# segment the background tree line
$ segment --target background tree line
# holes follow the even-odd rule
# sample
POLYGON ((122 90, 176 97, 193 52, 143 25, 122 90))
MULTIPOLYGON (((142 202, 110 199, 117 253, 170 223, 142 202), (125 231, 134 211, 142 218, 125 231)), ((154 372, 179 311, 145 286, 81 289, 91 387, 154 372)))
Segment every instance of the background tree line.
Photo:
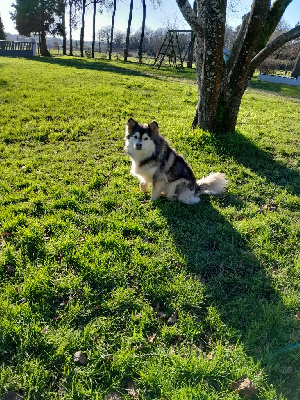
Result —
MULTIPOLYGON (((215 132, 234 132, 241 100, 248 83, 254 72, 265 60, 288 42, 292 42, 300 37, 300 24, 274 37, 275 32, 287 7, 293 0, 257 0, 253 0, 251 10, 245 15, 233 41, 231 52, 225 64, 223 57, 223 47, 225 43, 227 0, 194 0, 193 5, 187 0, 176 0, 179 9, 194 33, 195 43, 195 59, 198 90, 198 101, 192 126, 215 132)), ((80 55, 84 56, 85 13, 87 7, 93 5, 93 24, 92 57, 94 57, 96 35, 95 24, 97 11, 102 12, 104 8, 110 8, 112 17, 109 38, 109 60, 112 55, 114 36, 114 23, 118 0, 14 0, 12 17, 20 34, 27 35, 34 33, 39 34, 41 55, 49 55, 46 44, 46 33, 57 34, 63 36, 63 54, 66 54, 67 23, 66 19, 68 6, 70 46, 70 55, 72 55, 72 29, 78 22, 78 14, 80 14, 80 55)), ((145 37, 146 17, 147 4, 145 0, 141 0, 143 11, 138 53, 141 63, 145 37)), ((125 43, 124 59, 127 60, 130 41, 133 0, 130 0, 127 29, 125 43)), ((299 54, 293 73, 298 77, 299 54)), ((147 0, 153 4, 160 5, 161 0, 147 0)))
MULTIPOLYGON (((105 8, 111 12, 111 25, 108 32, 102 33, 108 42, 109 52, 109 60, 111 57, 114 43, 116 42, 115 27, 115 14, 120 0, 33 0, 29 1, 25 0, 16 0, 11 6, 15 9, 11 14, 11 18, 16 23, 16 28, 21 35, 30 36, 30 34, 39 35, 40 51, 42 56, 49 56, 46 44, 46 34, 57 35, 63 37, 63 54, 67 55, 67 35, 69 40, 69 54, 73 56, 73 40, 72 33, 74 29, 80 28, 80 55, 84 57, 84 50, 86 14, 87 8, 93 9, 93 34, 91 55, 94 56, 96 45, 96 18, 97 14, 102 14, 105 8)), ((141 63, 146 26, 146 16, 147 4, 146 0, 140 0, 142 5, 143 13, 139 35, 139 45, 138 45, 140 61, 141 63)), ((125 50, 125 61, 127 60, 130 42, 131 27, 133 4, 133 0, 130 0, 128 19, 128 26, 123 46, 125 50)), ((154 6, 159 6, 162 0, 148 0, 148 3, 154 6)), ((120 41, 121 37, 119 32, 116 39, 120 41)), ((134 39, 136 41, 136 33, 134 39)))
MULTIPOLYGON (((132 33, 131 28, 134 0, 130 0, 128 12, 128 26, 126 32, 114 29, 114 20, 118 5, 120 1, 115 0, 33 0, 29 2, 24 0, 16 0, 13 6, 15 10, 12 14, 12 19, 16 22, 16 27, 21 35, 39 34, 41 55, 49 55, 46 43, 46 34, 56 35, 62 37, 62 53, 73 55, 74 45, 78 48, 78 42, 73 40, 72 33, 74 29, 80 28, 79 50, 81 57, 85 55, 84 51, 87 47, 84 42, 85 16, 88 8, 93 11, 93 41, 88 47, 90 56, 94 57, 96 51, 107 52, 110 60, 113 51, 118 52, 127 62, 130 51, 138 54, 139 59, 141 63, 143 53, 154 57, 159 50, 167 31, 165 27, 154 31, 146 27, 146 0, 138 0, 143 5, 143 18, 140 29, 132 33), (103 13, 104 9, 111 11, 112 21, 111 26, 104 26, 96 32, 96 17, 103 13)), ((260 70, 265 73, 271 73, 277 70, 285 71, 291 71, 295 66, 300 49, 300 41, 286 44, 261 63, 260 70)), ((240 27, 234 28, 226 24, 225 29, 224 45, 230 51, 238 34, 240 27)), ((279 23, 271 37, 272 40, 281 34, 290 30, 290 26, 284 20, 279 23)), ((180 34, 180 49, 184 52, 190 41, 190 34, 180 34)), ((3 24, 0 19, 0 37, 5 40, 3 24)), ((148 0, 154 6, 160 6, 160 0, 148 0)))

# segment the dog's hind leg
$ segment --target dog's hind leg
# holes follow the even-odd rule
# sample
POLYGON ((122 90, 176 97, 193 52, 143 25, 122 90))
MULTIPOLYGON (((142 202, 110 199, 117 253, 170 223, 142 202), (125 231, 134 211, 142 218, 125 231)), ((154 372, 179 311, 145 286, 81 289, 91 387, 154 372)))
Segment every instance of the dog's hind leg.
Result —
POLYGON ((192 205, 197 203, 201 200, 200 199, 197 195, 196 197, 193 191, 192 191, 187 187, 181 191, 178 197, 178 200, 186 204, 192 205))

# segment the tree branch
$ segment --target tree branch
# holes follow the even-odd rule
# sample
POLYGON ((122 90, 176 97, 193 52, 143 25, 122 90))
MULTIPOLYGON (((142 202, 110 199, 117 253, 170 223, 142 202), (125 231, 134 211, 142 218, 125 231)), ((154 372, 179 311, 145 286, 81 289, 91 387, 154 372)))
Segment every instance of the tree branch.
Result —
POLYGON ((198 35, 203 36, 203 33, 204 29, 196 13, 193 9, 188 1, 189 0, 176 0, 178 6, 183 16, 194 32, 198 35))
POLYGON ((229 81, 228 84, 233 87, 237 86, 241 87, 241 90, 244 90, 245 81, 245 77, 248 76, 252 55, 256 47, 258 38, 268 13, 269 9, 269 0, 254 0, 252 6, 251 12, 249 16, 245 34, 239 51, 236 56, 235 60, 232 61, 233 65, 231 69, 228 74, 229 81))
POLYGON ((256 55, 252 60, 250 66, 250 70, 254 71, 266 58, 283 45, 289 41, 290 41, 299 37, 300 37, 300 25, 297 26, 291 30, 279 36, 271 42, 256 55))
POLYGON ((270 9, 267 16, 266 21, 261 31, 257 45, 256 50, 256 54, 265 47, 267 43, 283 15, 287 7, 293 0, 275 0, 270 9))
POLYGON ((241 49, 246 32, 250 15, 250 13, 247 14, 243 16, 242 24, 240 28, 232 49, 229 56, 226 66, 227 71, 230 71, 237 57, 237 56, 241 49))

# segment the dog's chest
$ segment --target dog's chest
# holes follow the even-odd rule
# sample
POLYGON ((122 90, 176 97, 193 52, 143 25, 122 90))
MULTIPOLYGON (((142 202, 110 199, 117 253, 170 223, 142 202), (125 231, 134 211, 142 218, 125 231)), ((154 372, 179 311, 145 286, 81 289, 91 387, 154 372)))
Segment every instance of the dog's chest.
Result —
POLYGON ((143 165, 141 166, 133 160, 132 161, 131 173, 135 176, 136 176, 143 179, 142 180, 148 183, 152 183, 153 179, 153 177, 157 169, 157 166, 153 166, 143 165))

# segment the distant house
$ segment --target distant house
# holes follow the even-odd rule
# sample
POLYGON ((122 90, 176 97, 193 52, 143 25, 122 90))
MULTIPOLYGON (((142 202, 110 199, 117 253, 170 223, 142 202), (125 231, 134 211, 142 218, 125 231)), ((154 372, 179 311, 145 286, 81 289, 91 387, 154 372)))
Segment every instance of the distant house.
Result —
POLYGON ((230 54, 230 52, 224 45, 223 48, 223 56, 225 63, 227 62, 230 54))

